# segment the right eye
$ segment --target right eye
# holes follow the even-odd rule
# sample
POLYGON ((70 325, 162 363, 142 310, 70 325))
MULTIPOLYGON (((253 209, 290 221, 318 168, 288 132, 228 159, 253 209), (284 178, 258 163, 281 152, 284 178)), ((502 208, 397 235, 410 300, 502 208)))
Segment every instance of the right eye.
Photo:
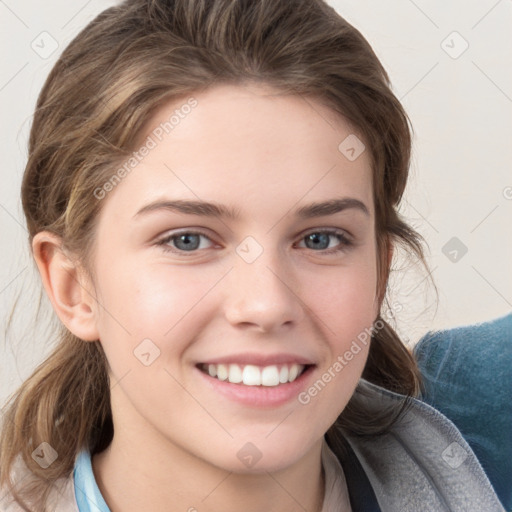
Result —
POLYGON ((201 237, 210 241, 212 239, 204 233, 197 231, 179 231, 181 232, 168 234, 157 242, 156 245, 161 246, 164 251, 180 254, 196 252, 199 249, 205 249, 204 244, 201 247, 201 237))

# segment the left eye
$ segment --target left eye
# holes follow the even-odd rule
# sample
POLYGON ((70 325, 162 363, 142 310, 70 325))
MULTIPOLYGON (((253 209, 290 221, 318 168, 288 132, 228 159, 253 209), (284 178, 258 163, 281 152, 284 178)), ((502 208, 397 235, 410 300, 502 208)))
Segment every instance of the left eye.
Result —
POLYGON ((317 252, 323 252, 327 254, 340 252, 349 248, 352 244, 351 240, 346 236, 344 232, 335 230, 321 230, 312 232, 311 232, 300 239, 305 241, 308 248, 320 249, 320 251, 314 251, 317 252), (329 239, 336 238, 338 239, 338 244, 333 247, 329 247, 329 239))
MULTIPOLYGON (((327 254, 339 252, 345 250, 353 244, 350 239, 346 236, 344 232, 335 230, 317 230, 301 237, 300 242, 305 241, 306 248, 315 250, 313 252, 322 252, 327 254), (334 246, 330 246, 330 242, 333 238, 338 239, 338 243, 334 246)), ((162 246, 165 251, 178 252, 193 252, 199 249, 206 249, 208 244, 201 244, 201 238, 213 243, 210 237, 203 233, 191 231, 188 231, 169 235, 157 242, 157 245, 162 246)))

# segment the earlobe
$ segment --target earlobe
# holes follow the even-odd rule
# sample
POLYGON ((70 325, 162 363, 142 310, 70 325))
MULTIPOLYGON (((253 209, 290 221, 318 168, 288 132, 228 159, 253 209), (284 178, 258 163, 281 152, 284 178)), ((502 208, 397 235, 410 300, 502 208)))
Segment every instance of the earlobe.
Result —
POLYGON ((35 235, 32 242, 33 254, 47 294, 57 315, 65 326, 76 336, 85 341, 94 341, 100 339, 96 324, 96 302, 93 293, 85 279, 83 271, 68 256, 63 248, 61 239, 55 234, 48 232, 40 232, 35 235))

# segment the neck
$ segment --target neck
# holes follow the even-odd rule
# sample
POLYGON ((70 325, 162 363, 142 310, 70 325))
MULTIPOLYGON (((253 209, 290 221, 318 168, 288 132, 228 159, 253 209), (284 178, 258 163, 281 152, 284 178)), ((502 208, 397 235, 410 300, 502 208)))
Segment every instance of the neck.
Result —
POLYGON ((144 509, 159 512, 181 511, 196 512, 218 511, 231 512, 242 510, 248 512, 273 511, 286 512, 300 509, 315 512, 321 512, 324 495, 324 479, 321 463, 321 440, 305 456, 290 467, 273 472, 268 471, 246 474, 230 472, 214 466, 172 445, 163 447, 146 443, 142 444, 119 438, 119 433, 107 449, 93 457, 92 464, 98 486, 111 511, 136 512, 144 509))

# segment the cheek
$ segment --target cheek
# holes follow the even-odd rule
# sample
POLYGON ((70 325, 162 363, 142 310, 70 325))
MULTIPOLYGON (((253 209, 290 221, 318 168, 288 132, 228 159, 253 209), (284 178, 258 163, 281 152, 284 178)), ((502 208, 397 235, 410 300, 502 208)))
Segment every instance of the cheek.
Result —
POLYGON ((188 343, 200 334, 201 330, 209 320, 209 315, 204 311, 205 297, 222 275, 222 271, 218 269, 210 272, 198 272, 197 267, 173 267, 159 263, 150 264, 135 258, 124 258, 119 264, 104 269, 98 276, 100 285, 99 308, 98 313, 100 338, 105 348, 113 358, 113 369, 117 362, 124 365, 118 371, 124 371, 134 363, 133 355, 143 341, 149 339, 158 349, 146 341, 149 348, 160 352, 159 359, 156 363, 174 366, 177 358, 186 348, 188 343))
POLYGON ((186 277, 179 272, 171 273, 155 266, 148 265, 133 258, 124 258, 121 262, 103 272, 99 276, 101 287, 101 295, 99 299, 104 307, 103 314, 100 310, 101 323, 106 327, 116 320, 129 332, 146 335, 157 332, 161 334, 169 329, 172 325, 173 320, 186 312, 186 306, 196 298, 194 283, 186 282, 186 277))
POLYGON ((322 424, 318 427, 323 433, 334 423, 349 401, 362 375, 367 358, 371 339, 371 329, 376 316, 375 305, 376 287, 376 272, 371 266, 356 268, 352 267, 344 274, 338 273, 339 281, 334 283, 330 281, 322 281, 324 293, 318 290, 312 302, 316 305, 314 313, 321 321, 317 323, 322 330, 326 350, 315 377, 304 391, 299 394, 298 401, 307 417, 321 418, 322 424))
POLYGON ((336 269, 331 275, 318 273, 311 276, 310 283, 305 285, 308 289, 312 290, 307 301, 317 316, 322 319, 331 340, 342 348, 349 338, 353 338, 363 329, 372 325, 378 313, 377 288, 377 270, 374 258, 369 257, 359 261, 357 265, 350 265, 342 269, 336 269))

